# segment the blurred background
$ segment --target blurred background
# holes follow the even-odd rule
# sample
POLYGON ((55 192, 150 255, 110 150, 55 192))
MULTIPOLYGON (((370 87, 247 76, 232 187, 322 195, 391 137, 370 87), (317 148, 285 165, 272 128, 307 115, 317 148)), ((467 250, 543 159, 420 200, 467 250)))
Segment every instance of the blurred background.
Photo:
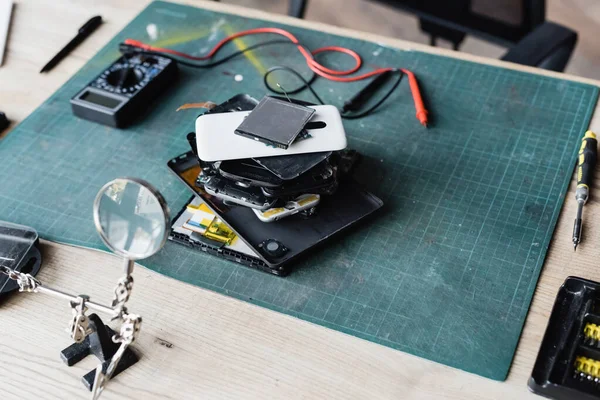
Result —
MULTIPOLYGON (((420 18, 431 24, 431 16, 443 25, 461 26, 461 30, 472 30, 473 26, 466 26, 455 21, 466 21, 460 13, 465 3, 469 3, 469 12, 497 20, 507 26, 525 24, 518 32, 531 31, 542 23, 541 19, 551 23, 553 30, 548 30, 533 41, 529 41, 525 46, 528 51, 540 45, 548 45, 548 41, 565 39, 570 30, 578 34, 577 43, 566 67, 561 68, 560 61, 552 67, 542 66, 547 69, 564 70, 568 73, 600 80, 600 46, 597 39, 600 34, 600 1, 596 0, 408 0, 401 1, 347 0, 306 0, 304 15, 305 19, 416 42, 430 44, 431 36, 421 30, 420 18), (526 26, 533 20, 533 26, 526 26)), ((499 38, 503 31, 483 34, 474 21, 476 34, 468 33, 460 42, 458 49, 464 52, 495 58, 502 58, 511 47, 507 43, 506 38, 499 38)), ((220 0, 224 2, 288 15, 291 0, 220 0)), ((435 44, 440 47, 454 48, 452 41, 439 36, 435 44)), ((516 56, 519 63, 527 64, 529 60, 523 60, 522 48, 513 52, 512 57, 516 56)), ((456 40, 456 32, 444 32, 456 40)), ((525 35, 520 35, 518 39, 523 40, 525 35)))

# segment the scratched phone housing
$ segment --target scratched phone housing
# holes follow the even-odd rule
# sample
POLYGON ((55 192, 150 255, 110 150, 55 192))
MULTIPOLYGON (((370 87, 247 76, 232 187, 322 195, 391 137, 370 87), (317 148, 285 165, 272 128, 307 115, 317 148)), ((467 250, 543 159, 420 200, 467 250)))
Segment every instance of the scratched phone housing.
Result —
POLYGON ((289 262, 343 230, 348 228, 382 207, 383 203, 380 199, 362 188, 351 179, 341 182, 337 191, 332 195, 322 197, 316 215, 304 220, 300 215, 294 215, 273 223, 265 223, 259 220, 250 208, 242 206, 229 206, 220 199, 210 195, 195 184, 197 176, 201 169, 197 157, 191 151, 169 161, 168 166, 175 175, 195 194, 201 197, 217 216, 222 220, 272 268, 276 274, 287 275, 289 262), (267 252, 261 247, 264 242, 271 239, 275 239, 284 245, 287 250, 284 254, 276 256, 267 252))
MULTIPOLYGON (((17 271, 30 274, 34 277, 38 272, 41 265, 41 254, 38 248, 39 244, 39 240, 37 232, 32 228, 3 221, 0 221, 0 265, 4 266, 17 271)), ((19 289, 16 281, 9 279, 5 274, 0 274, 0 295, 19 289)))
POLYGON ((553 307, 548 324, 528 385, 532 392, 549 398, 563 400, 572 399, 585 400, 600 399, 600 369, 595 368, 600 366, 600 313, 600 283, 576 277, 568 277, 560 288, 553 307), (580 371, 583 366, 579 361, 582 357, 588 360, 585 365, 594 365, 594 370, 580 371))

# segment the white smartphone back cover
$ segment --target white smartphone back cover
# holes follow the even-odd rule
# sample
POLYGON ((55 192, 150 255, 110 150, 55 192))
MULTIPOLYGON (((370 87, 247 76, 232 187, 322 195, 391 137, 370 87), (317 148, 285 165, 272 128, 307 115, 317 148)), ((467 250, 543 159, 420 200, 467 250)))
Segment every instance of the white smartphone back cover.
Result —
POLYGON ((341 150, 347 147, 347 141, 340 113, 335 106, 325 105, 323 106, 312 106, 316 111, 310 122, 321 121, 327 123, 324 128, 307 130, 312 137, 294 143, 287 149, 276 148, 254 140, 235 134, 235 130, 251 111, 232 112, 202 115, 196 119, 196 141, 199 159, 209 162, 248 158, 277 156, 341 150))

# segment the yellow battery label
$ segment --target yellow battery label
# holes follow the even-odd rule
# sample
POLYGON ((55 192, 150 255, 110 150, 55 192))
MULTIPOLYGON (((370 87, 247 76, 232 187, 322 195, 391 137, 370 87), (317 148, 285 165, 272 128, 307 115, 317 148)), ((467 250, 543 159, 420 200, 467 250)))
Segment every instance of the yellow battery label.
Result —
POLYGON ((313 195, 306 198, 302 199, 296 202, 300 205, 301 206, 302 206, 311 202, 318 200, 317 196, 313 195))
POLYGON ((276 215, 285 211, 285 208, 272 208, 262 213, 263 216, 267 218, 272 216, 276 215))

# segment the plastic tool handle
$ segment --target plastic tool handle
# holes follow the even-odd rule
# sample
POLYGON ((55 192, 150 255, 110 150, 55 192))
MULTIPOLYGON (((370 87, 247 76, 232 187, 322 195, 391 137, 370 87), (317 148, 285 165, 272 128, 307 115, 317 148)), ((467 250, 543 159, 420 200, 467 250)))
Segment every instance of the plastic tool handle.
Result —
POLYGON ((343 107, 342 112, 346 112, 355 111, 362 107, 373 95, 380 87, 388 81, 393 71, 389 70, 380 74, 348 101, 345 102, 343 107))
POLYGON ((583 138, 579 153, 577 168, 577 187, 585 186, 588 190, 593 180, 593 174, 597 160, 597 142, 596 135, 591 131, 587 131, 583 138))

